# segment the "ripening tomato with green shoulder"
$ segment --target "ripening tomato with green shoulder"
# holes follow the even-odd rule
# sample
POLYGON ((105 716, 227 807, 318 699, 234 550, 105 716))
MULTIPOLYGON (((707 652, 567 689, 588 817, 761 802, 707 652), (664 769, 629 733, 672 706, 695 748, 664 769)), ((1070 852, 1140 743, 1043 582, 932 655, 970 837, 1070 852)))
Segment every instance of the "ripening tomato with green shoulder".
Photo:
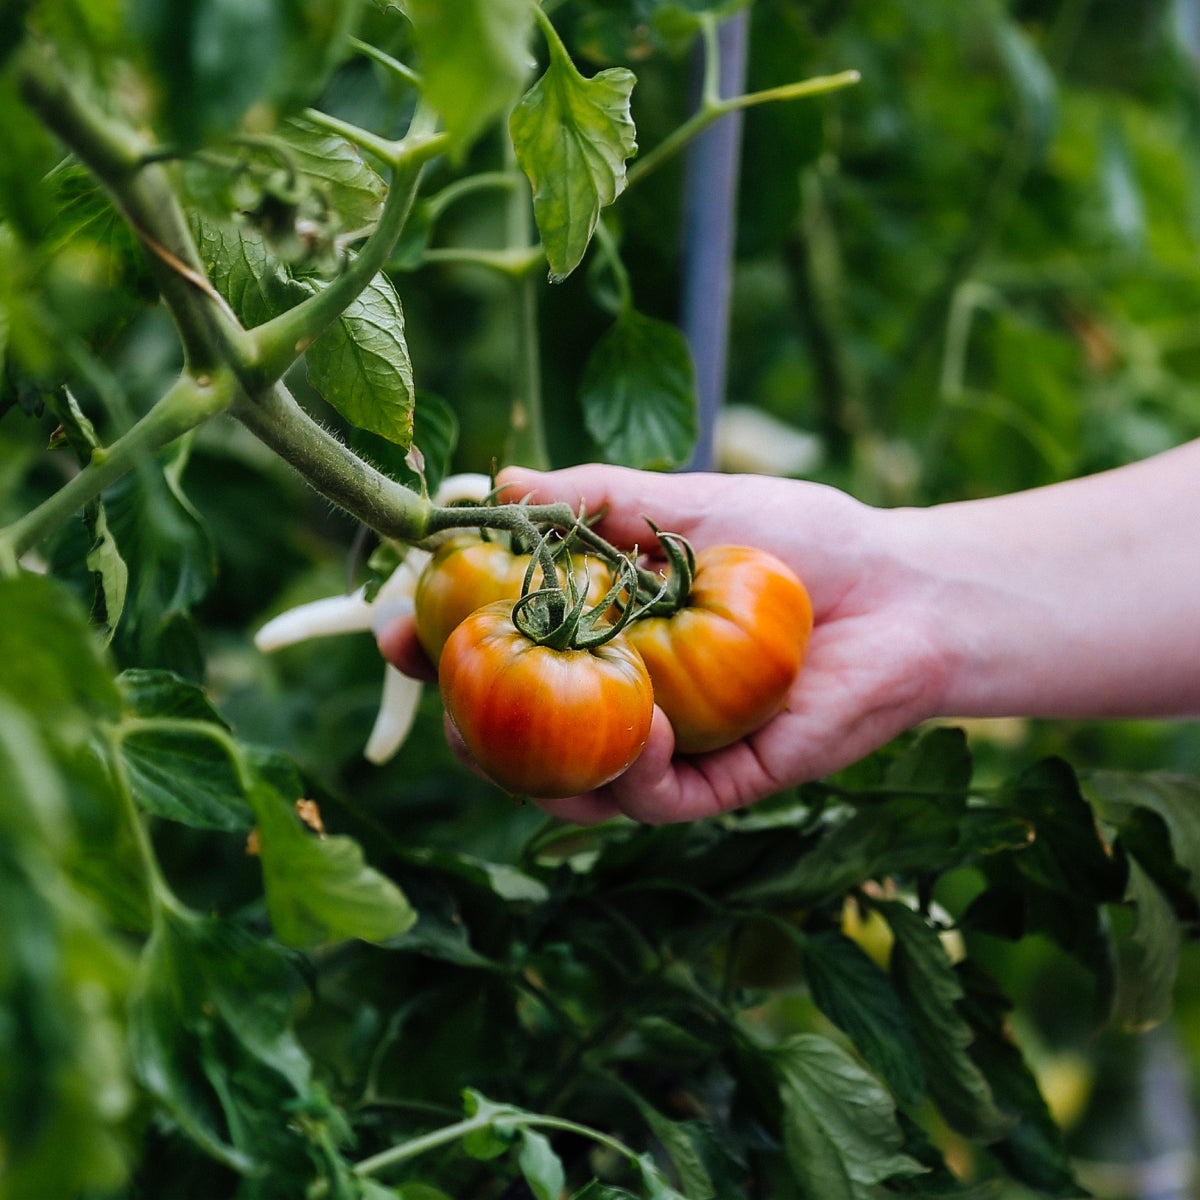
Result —
POLYGON ((512 794, 544 799, 569 797, 593 790, 622 774, 640 754, 649 734, 654 704, 652 683, 640 658, 620 633, 594 646, 559 649, 536 641, 514 625, 512 601, 498 601, 467 616, 448 637, 439 663, 439 682, 444 706, 473 759, 491 779, 512 794))
MULTIPOLYGON (((415 620, 418 639, 433 663, 438 664, 444 646, 451 633, 465 617, 484 605, 502 600, 516 600, 521 594, 522 586, 531 558, 530 554, 515 553, 502 541, 486 540, 474 534, 453 537, 436 550, 418 578, 414 598, 415 620)), ((589 600, 594 600, 604 593, 612 579, 606 565, 596 559, 572 560, 573 575, 579 589, 586 587, 589 600)), ((565 569, 560 563, 558 570, 560 584, 565 582, 565 569)), ((540 586, 540 572, 535 572, 533 586, 540 586)))
MULTIPOLYGON (((624 634, 644 660, 653 682, 656 703, 664 710, 675 732, 677 751, 687 754, 707 752, 729 744, 755 731, 780 710, 803 663, 813 623, 812 605, 806 589, 794 572, 776 557, 756 547, 723 545, 688 554, 691 585, 675 600, 676 610, 634 620, 624 634)), ((683 566, 682 557, 672 556, 675 571, 683 566)))

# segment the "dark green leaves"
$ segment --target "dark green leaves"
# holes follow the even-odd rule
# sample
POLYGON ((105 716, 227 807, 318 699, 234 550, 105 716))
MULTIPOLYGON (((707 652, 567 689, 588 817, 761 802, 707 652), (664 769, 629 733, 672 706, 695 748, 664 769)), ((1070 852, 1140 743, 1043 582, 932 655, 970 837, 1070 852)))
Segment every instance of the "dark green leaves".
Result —
POLYGON ((688 458, 697 434, 694 367, 685 339, 675 327, 629 308, 620 313, 612 327, 600 338, 587 359, 578 391, 587 427, 605 460, 643 469, 667 469, 681 465, 688 458))
POLYGON ((344 835, 318 836, 296 816, 296 803, 303 799, 303 783, 284 758, 239 746, 200 689, 166 673, 139 671, 123 677, 130 714, 115 736, 123 776, 135 801, 147 812, 197 828, 244 834, 256 822, 268 911, 278 937, 289 946, 313 946, 351 937, 381 942, 404 932, 416 918, 399 888, 365 863, 360 845, 344 835))
POLYGON ((625 160, 636 152, 636 138, 628 107, 635 76, 624 68, 609 68, 586 80, 580 75, 554 33, 549 31, 550 63, 546 72, 521 100, 509 120, 516 157, 533 185, 534 212, 553 281, 561 281, 579 264, 594 232, 602 208, 615 200, 625 187, 625 160))
POLYGON ((1012 1122, 998 1109, 986 1078, 968 1052, 975 1035, 957 1008, 963 996, 963 989, 938 935, 923 917, 897 901, 878 905, 896 936, 891 959, 892 975, 900 995, 908 1009, 925 1068, 930 1093, 950 1125, 967 1136, 986 1141, 998 1140, 1012 1122))
POLYGON ((783 1111, 783 1140, 788 1162, 804 1193, 827 1200, 867 1200, 875 1194, 876 1185, 891 1177, 919 1174, 924 1168, 902 1152, 904 1140, 891 1097, 853 1057, 830 1040, 813 1035, 798 1035, 779 1045, 767 1055, 776 1074, 783 1111))
POLYGON ((888 977, 853 940, 835 931, 825 931, 804 937, 804 971, 814 1001, 825 1015, 848 1034, 873 1070, 883 1078, 899 1102, 908 1105, 918 1103, 925 1093, 925 1070, 909 1014, 888 977))
POLYGON ((277 1113, 306 1094, 311 1067, 290 1026, 290 973, 286 954, 231 922, 164 910, 144 951, 132 1000, 130 1043, 135 1067, 144 1085, 160 1100, 190 1139, 210 1154, 241 1171, 261 1169, 297 1150, 296 1139, 277 1113))

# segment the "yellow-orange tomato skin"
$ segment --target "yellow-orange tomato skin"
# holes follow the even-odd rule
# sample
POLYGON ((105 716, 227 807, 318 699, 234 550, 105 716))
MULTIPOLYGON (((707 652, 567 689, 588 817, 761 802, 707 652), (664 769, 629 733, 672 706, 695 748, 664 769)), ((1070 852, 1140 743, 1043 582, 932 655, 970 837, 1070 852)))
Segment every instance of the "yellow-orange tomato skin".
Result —
POLYGON ((543 799, 570 797, 594 790, 623 773, 639 755, 648 737, 653 710, 653 687, 641 658, 620 635, 595 648, 560 651, 536 644, 513 625, 510 600, 484 606, 465 618, 449 636, 439 663, 439 680, 444 706, 476 764, 509 793, 543 799))
POLYGON ((625 634, 643 659, 653 681, 656 703, 663 709, 674 728, 677 752, 694 755, 723 747, 756 730, 780 710, 804 660, 814 620, 809 593, 790 567, 768 552, 748 546, 718 546, 697 552, 695 578, 685 606, 671 615, 634 620, 625 634))
MULTIPOLYGON (((434 664, 438 663, 443 648, 451 633, 464 618, 484 605, 502 600, 517 600, 531 557, 527 554, 514 554, 502 542, 486 541, 475 535, 462 535, 449 540, 436 550, 418 578, 414 599, 415 618, 418 639, 434 664)), ((602 561, 573 562, 574 581, 582 589, 586 586, 590 603, 597 601, 608 587, 612 576, 602 561)), ((535 571, 531 585, 535 589, 542 587, 541 569, 535 571)), ((558 571, 560 583, 565 583, 565 570, 560 564, 558 571)))

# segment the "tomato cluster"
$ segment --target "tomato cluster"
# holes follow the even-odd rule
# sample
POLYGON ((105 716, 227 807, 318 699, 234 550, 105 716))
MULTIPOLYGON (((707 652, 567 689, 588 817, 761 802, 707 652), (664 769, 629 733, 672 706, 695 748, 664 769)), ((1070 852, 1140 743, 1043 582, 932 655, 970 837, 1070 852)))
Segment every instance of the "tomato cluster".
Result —
MULTIPOLYGON (((535 597, 521 597, 531 558, 473 535, 457 537, 438 550, 425 569, 416 591, 416 624, 422 644, 437 665, 444 706, 472 756, 486 774, 511 793, 540 798, 564 797, 590 791, 617 777, 634 762, 647 740, 654 704, 662 708, 674 729, 677 752, 693 755, 721 748, 753 732, 780 710, 803 661, 813 621, 811 602, 802 583, 786 565, 765 551, 746 546, 717 546, 695 554, 671 553, 673 569, 684 578, 668 603, 637 604, 622 629, 574 642, 544 640, 519 627, 513 613, 535 597)), ((590 559, 558 566, 559 583, 570 597, 588 588, 586 601, 610 616, 612 574, 590 559)))

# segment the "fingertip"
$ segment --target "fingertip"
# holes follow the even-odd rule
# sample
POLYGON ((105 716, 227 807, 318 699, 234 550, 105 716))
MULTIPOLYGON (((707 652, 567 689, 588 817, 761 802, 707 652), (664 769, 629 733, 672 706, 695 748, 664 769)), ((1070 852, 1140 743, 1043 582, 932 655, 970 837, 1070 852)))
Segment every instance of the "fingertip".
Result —
POLYGON ((415 620, 410 616, 401 616, 387 623, 376 636, 377 645, 381 654, 387 662, 409 677, 426 682, 437 682, 436 668, 421 644, 417 635, 415 620))

